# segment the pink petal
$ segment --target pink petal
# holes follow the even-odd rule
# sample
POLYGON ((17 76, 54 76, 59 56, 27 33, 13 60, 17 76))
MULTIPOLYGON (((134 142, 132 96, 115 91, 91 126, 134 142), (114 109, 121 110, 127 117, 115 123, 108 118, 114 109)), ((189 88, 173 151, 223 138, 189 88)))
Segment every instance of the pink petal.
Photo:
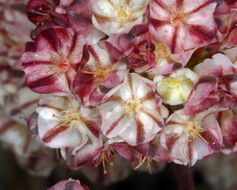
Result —
POLYGON ((89 188, 85 186, 83 186, 81 185, 79 180, 70 179, 68 180, 63 180, 61 181, 49 188, 46 190, 89 190, 89 188))
POLYGON ((224 152, 226 152, 228 154, 232 152, 233 148, 234 148, 237 141, 237 130, 236 132, 237 126, 237 119, 236 115, 233 111, 229 110, 225 110, 227 111, 220 112, 220 113, 218 116, 219 122, 223 136, 224 146, 224 152))
POLYGON ((40 93, 47 93, 60 92, 67 93, 76 74, 73 68, 75 64, 79 64, 82 54, 82 48, 84 43, 81 39, 77 38, 77 34, 72 30, 59 27, 54 27, 47 30, 42 31, 37 37, 34 52, 27 52, 23 55, 22 60, 22 67, 26 74, 26 84, 33 90, 40 93))
POLYGON ((150 5, 152 5, 150 9, 152 14, 151 15, 151 23, 149 29, 151 33, 157 40, 166 45, 171 49, 171 53, 177 53, 186 50, 203 46, 211 42, 211 40, 216 36, 217 28, 213 16, 214 11, 216 6, 215 2, 211 0, 196 1, 192 2, 186 1, 162 1, 164 0, 157 1, 153 0, 150 5))

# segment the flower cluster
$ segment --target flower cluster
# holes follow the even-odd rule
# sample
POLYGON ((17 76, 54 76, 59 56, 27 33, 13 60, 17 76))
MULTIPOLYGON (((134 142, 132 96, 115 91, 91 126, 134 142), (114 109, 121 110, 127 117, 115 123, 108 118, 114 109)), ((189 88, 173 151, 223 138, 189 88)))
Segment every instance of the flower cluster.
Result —
MULTIPOLYGON (((172 162, 183 165, 193 166, 197 161, 221 151, 226 154, 237 153, 237 2, 232 0, 217 1, 213 0, 101 0, 28 0, 26 11, 29 19, 34 25, 28 24, 23 26, 21 12, 12 10, 10 4, 4 3, 6 12, 0 12, 0 40, 4 45, 0 50, 0 67, 2 87, 0 93, 0 104, 11 102, 4 112, 16 122, 23 122, 37 141, 40 146, 60 150, 62 157, 70 168, 75 170, 83 166, 102 168, 105 174, 111 170, 109 165, 115 165, 118 158, 137 169, 145 163, 147 168, 151 171, 153 161, 160 163, 172 162), (25 51, 21 58, 21 67, 25 74, 25 83, 33 92, 19 82, 24 77, 19 69, 19 59, 16 59, 16 53, 22 53, 22 45, 27 41, 25 51), (5 33, 12 40, 5 42, 5 33), (9 22, 15 22, 13 29, 9 22), (16 70, 22 74, 12 73, 16 70)), ((0 129, 9 128, 0 120, 0 129)), ((63 189, 69 182, 59 182, 63 189)))
POLYGON ((235 108, 237 101, 237 73, 235 64, 237 51, 235 22, 236 4, 225 2, 219 4, 211 0, 194 1, 191 6, 189 1, 122 0, 72 1, 48 1, 30 0, 27 7, 29 19, 36 24, 34 35, 34 42, 30 42, 30 46, 22 57, 22 68, 26 75, 26 83, 33 91, 44 95, 40 98, 38 106, 29 121, 29 128, 37 132, 37 136, 44 145, 51 148, 60 149, 63 157, 71 168, 76 169, 83 165, 98 166, 103 165, 105 174, 107 170, 106 163, 112 163, 116 154, 121 156, 137 168, 144 162, 156 161, 171 162, 187 165, 194 165, 197 160, 205 158, 221 150, 228 153, 235 152, 236 137, 232 132, 236 130, 235 119, 236 115, 235 108), (199 55, 206 50, 207 52, 202 62, 200 59, 193 64, 187 64, 193 54, 199 55))

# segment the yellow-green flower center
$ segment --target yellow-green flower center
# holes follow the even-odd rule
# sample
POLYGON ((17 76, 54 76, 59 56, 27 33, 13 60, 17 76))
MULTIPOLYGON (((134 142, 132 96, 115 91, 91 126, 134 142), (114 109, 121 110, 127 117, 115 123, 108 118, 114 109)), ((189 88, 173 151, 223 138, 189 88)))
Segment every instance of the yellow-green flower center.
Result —
POLYGON ((163 79, 159 85, 158 85, 157 89, 159 93, 165 100, 172 101, 183 102, 181 103, 185 102, 189 95, 194 85, 192 81, 184 77, 180 77, 176 78, 167 78, 163 79))
POLYGON ((131 18, 132 13, 131 6, 131 2, 128 6, 125 2, 122 2, 122 0, 119 1, 119 6, 114 4, 111 0, 108 0, 108 1, 112 7, 117 11, 115 13, 116 17, 116 21, 120 23, 122 26, 125 23, 129 22, 131 18))

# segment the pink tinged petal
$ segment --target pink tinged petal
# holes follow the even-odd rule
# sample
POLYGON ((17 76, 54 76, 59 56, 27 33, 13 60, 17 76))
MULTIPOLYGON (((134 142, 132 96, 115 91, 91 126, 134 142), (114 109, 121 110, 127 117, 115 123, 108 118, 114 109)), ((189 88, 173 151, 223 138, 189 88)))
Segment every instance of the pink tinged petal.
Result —
POLYGON ((117 61, 121 60, 125 55, 120 51, 116 48, 118 47, 116 47, 109 42, 105 41, 106 42, 102 42, 105 46, 108 51, 113 58, 117 61))
POLYGON ((171 155, 174 159, 174 162, 178 164, 187 165, 190 163, 190 159, 191 151, 188 144, 190 144, 189 143, 185 135, 183 135, 177 139, 173 145, 171 150, 171 155))
POLYGON ((204 130, 204 132, 199 134, 208 142, 206 144, 214 151, 218 151, 221 147, 223 143, 222 135, 220 127, 214 115, 213 114, 209 114, 211 115, 208 115, 203 119, 202 126, 204 130))
POLYGON ((219 113, 218 118, 221 129, 223 135, 223 139, 224 143, 223 142, 224 147, 224 151, 222 152, 227 152, 228 155, 228 149, 230 153, 233 147, 234 148, 237 141, 237 116, 231 110, 227 110, 219 113))
MULTIPOLYGON (((67 16, 70 24, 75 30, 81 34, 86 34, 87 36, 90 32, 91 22, 92 11, 91 0, 87 0, 89 1, 75 1, 70 5, 66 5, 67 16)), ((64 4, 63 6, 65 6, 64 4)), ((62 2, 61 3, 62 5, 62 2)))
POLYGON ((201 140, 199 139, 195 141, 190 145, 191 153, 190 161, 189 165, 192 166, 198 161, 196 160, 201 160, 207 158, 207 157, 212 155, 216 153, 216 151, 214 150, 204 142, 201 140))
POLYGON ((150 14, 155 16, 155 17, 165 21, 168 19, 169 15, 169 10, 166 10, 166 8, 161 2, 157 1, 151 1, 150 10, 150 14))
POLYGON ((202 126, 204 130, 204 132, 200 133, 203 139, 199 139, 194 142, 193 141, 192 147, 194 155, 198 160, 203 159, 209 156, 214 154, 219 151, 222 146, 223 143, 221 130, 215 116, 213 114, 209 114, 203 118, 202 126))
POLYGON ((33 81, 31 81, 27 76, 26 83, 33 91, 34 91, 38 93, 48 93, 61 92, 65 92, 65 93, 69 92, 69 89, 66 77, 64 76, 58 76, 50 75, 43 78, 38 78, 33 81))
POLYGON ((127 118, 126 114, 123 113, 123 109, 119 103, 111 101, 108 102, 100 106, 100 112, 102 116, 104 119, 102 123, 102 131, 104 131, 105 135, 109 137, 110 138, 114 137, 130 124, 127 122, 127 118))
POLYGON ((218 53, 213 56, 212 59, 205 59, 204 62, 201 63, 196 66, 195 66, 194 70, 200 77, 203 76, 207 76, 220 77, 221 75, 225 75, 232 74, 234 70, 233 64, 232 63, 230 59, 226 56, 222 54, 218 53))
MULTIPOLYGON (((232 47, 237 45, 237 28, 236 28, 232 30, 228 36, 228 38, 227 38, 225 43, 227 47, 232 47)), ((237 12, 236 15, 237 17, 237 12)), ((237 21, 236 22, 237 24, 237 21)))
MULTIPOLYGON (((232 47, 234 48, 229 48, 225 50, 223 50, 223 52, 231 61, 231 62, 234 64, 234 66, 237 61, 236 53, 237 51, 237 47, 232 47)), ((237 28, 236 31, 237 33, 237 28)))
POLYGON ((108 51, 115 60, 122 59, 125 53, 129 52, 134 45, 134 42, 136 38, 137 37, 148 32, 148 24, 141 24, 133 27, 128 33, 124 33, 119 35, 110 36, 106 41, 102 41, 103 44, 105 44, 108 51))
POLYGON ((155 48, 154 44, 147 40, 144 40, 142 41, 136 45, 135 45, 133 49, 128 56, 128 63, 127 63, 129 68, 134 68, 134 69, 138 68, 139 69, 146 70, 154 66, 155 64, 155 56, 154 52, 155 48))
POLYGON ((109 55, 105 50, 96 45, 94 46, 85 46, 81 63, 80 67, 77 72, 77 74, 73 83, 74 90, 78 94, 81 99, 83 104, 88 105, 95 105, 99 104, 102 99, 108 92, 120 84, 123 80, 128 71, 127 72, 126 66, 118 62, 115 63, 111 62, 109 55))
MULTIPOLYGON (((212 77, 204 77, 200 79, 199 82, 194 88, 191 92, 187 101, 185 105, 184 112, 187 114, 193 113, 197 112, 194 110, 198 110, 200 109, 204 111, 207 108, 203 107, 203 109, 201 103, 203 103, 212 91, 213 91, 217 84, 217 82, 216 78, 212 77)), ((218 103, 218 99, 217 98, 217 102, 214 101, 213 103, 218 103)))
MULTIPOLYGON (((210 18, 212 18, 212 22, 213 20, 212 16, 214 11, 216 7, 216 3, 212 0, 206 0, 206 2, 202 4, 202 5, 197 8, 197 7, 190 11, 186 10, 183 11, 191 15, 187 20, 187 24, 195 25, 199 24, 206 23, 206 21, 211 20, 210 18)), ((189 8, 190 8, 190 4, 194 4, 196 3, 191 3, 186 7, 189 8)))
POLYGON ((71 3, 67 3, 67 5, 65 5, 61 0, 60 5, 61 6, 58 10, 62 9, 64 13, 62 13, 68 21, 68 25, 76 31, 77 31, 80 37, 84 39, 85 39, 86 43, 92 45, 92 44, 96 44, 99 40, 105 37, 105 34, 101 32, 93 27, 91 18, 92 16, 92 1, 90 0, 86 0, 88 1, 74 1, 71 3))
MULTIPOLYGON (((152 35, 159 41, 166 45, 172 49, 171 47, 173 47, 173 51, 176 42, 175 39, 176 41, 177 30, 178 28, 175 29, 174 27, 167 23, 160 22, 158 21, 153 20, 151 21, 152 25, 149 25, 149 30, 152 35)), ((170 52, 173 53, 175 52, 170 52)))
POLYGON ((77 38, 77 34, 72 30, 59 27, 55 27, 43 31, 37 36, 36 43, 35 52, 27 52, 23 55, 22 60, 22 67, 26 74, 26 84, 33 90, 40 93, 64 92, 68 92, 72 81, 75 76, 75 72, 72 68, 74 64, 78 63, 82 55, 82 51, 83 41, 77 38))
POLYGON ((212 19, 212 15, 216 5, 215 3, 212 3, 208 5, 201 9, 197 12, 193 14, 192 15, 187 21, 187 23, 190 27, 191 26, 189 31, 192 36, 194 35, 199 39, 199 43, 202 43, 206 41, 210 41, 216 34, 217 29, 216 24, 213 18, 212 19))
POLYGON ((92 137, 91 140, 92 141, 87 141, 87 143, 82 146, 76 146, 72 148, 68 148, 62 149, 63 154, 65 154, 65 158, 67 162, 71 169, 78 169, 80 166, 85 165, 91 165, 95 159, 101 152, 102 144, 103 146, 101 139, 92 137))
MULTIPOLYGON (((119 136, 123 139, 129 144, 133 146, 138 145, 136 144, 146 143, 148 141, 145 136, 145 127, 143 123, 139 120, 134 118, 132 118, 128 121, 127 122, 127 130, 124 132, 120 132, 120 134, 119 136)), ((148 138, 150 139, 150 135, 148 138)))
POLYGON ((81 185, 79 180, 70 179, 68 180, 63 180, 61 181, 49 188, 46 190, 89 190, 89 188, 85 186, 81 185))
POLYGON ((130 162, 132 158, 132 152, 129 146, 130 145, 128 145, 125 143, 116 143, 112 145, 114 149, 117 153, 128 161, 130 162))
POLYGON ((49 108, 45 107, 46 108, 38 108, 37 111, 38 115, 39 113, 38 122, 38 128, 39 136, 42 142, 47 146, 53 148, 58 148, 78 145, 81 141, 81 137, 77 130, 78 129, 71 129, 67 126, 62 126, 62 123, 53 115, 58 115, 58 110, 57 110, 53 108, 49 108))
POLYGON ((114 71, 107 77, 105 79, 99 86, 97 85, 95 89, 92 91, 89 97, 89 105, 95 105, 102 100, 107 93, 110 93, 111 90, 120 84, 121 84, 128 72, 125 65, 119 65, 119 63, 118 62, 116 67, 115 65, 115 68, 118 67, 117 69, 113 69, 114 71))
POLYGON ((158 162, 165 162, 167 163, 173 161, 173 159, 170 154, 170 151, 163 147, 160 141, 160 134, 162 133, 158 133, 156 137, 153 140, 148 143, 139 145, 135 147, 136 150, 144 155, 148 156, 148 158, 150 158, 158 162))
POLYGON ((237 81, 233 81, 235 82, 231 82, 230 85, 230 93, 234 95, 236 98, 237 96, 237 81))

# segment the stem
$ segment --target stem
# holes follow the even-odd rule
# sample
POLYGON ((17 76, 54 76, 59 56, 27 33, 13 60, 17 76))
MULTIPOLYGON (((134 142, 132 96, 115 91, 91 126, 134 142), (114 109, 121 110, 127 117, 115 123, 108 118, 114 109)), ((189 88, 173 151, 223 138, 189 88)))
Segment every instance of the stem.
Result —
POLYGON ((195 190, 192 174, 189 167, 179 165, 175 164, 168 164, 168 166, 165 173, 166 173, 165 176, 166 180, 169 181, 169 184, 165 184, 170 188, 167 189, 184 190, 195 190))
POLYGON ((173 166, 175 167, 177 175, 178 184, 179 188, 177 189, 184 190, 195 190, 193 178, 190 168, 186 166, 177 165, 173 166))

